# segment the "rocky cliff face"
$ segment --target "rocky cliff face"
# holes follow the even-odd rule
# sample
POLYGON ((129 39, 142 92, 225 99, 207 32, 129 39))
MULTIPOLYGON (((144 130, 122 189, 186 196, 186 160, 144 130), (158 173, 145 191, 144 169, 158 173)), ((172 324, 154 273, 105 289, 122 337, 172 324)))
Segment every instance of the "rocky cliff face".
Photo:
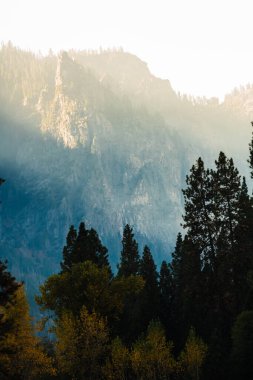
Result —
POLYGON ((46 276, 58 270, 63 244, 70 224, 78 225, 81 220, 98 230, 104 244, 108 246, 113 267, 117 263, 120 251, 120 237, 124 224, 129 223, 133 226, 141 247, 145 243, 150 245, 157 261, 169 257, 181 222, 182 206, 181 189, 184 185, 185 176, 193 162, 201 155, 209 162, 217 157, 219 150, 228 147, 228 154, 243 157, 239 164, 240 168, 246 172, 247 145, 250 134, 247 117, 243 112, 236 112, 227 104, 220 105, 217 101, 195 101, 179 97, 174 93, 168 81, 163 81, 151 75, 146 65, 134 56, 120 52, 105 52, 94 54, 71 52, 62 54, 58 57, 37 57, 8 46, 0 50, 0 176, 6 178, 7 182, 1 189, 1 257, 9 260, 11 269, 19 279, 25 280, 31 297, 46 276))

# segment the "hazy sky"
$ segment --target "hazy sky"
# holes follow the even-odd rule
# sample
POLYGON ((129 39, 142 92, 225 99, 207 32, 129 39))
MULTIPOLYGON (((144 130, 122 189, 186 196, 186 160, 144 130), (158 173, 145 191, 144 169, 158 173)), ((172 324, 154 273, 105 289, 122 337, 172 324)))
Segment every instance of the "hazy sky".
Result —
POLYGON ((88 0, 2 0, 0 7, 0 41, 6 42, 10 39, 14 44, 23 48, 47 52, 50 47, 55 51, 71 48, 85 49, 94 48, 122 47, 126 51, 136 54, 147 63, 151 71, 157 76, 169 79, 174 89, 181 92, 195 95, 216 96, 222 97, 233 88, 242 84, 253 83, 253 0, 88 0))

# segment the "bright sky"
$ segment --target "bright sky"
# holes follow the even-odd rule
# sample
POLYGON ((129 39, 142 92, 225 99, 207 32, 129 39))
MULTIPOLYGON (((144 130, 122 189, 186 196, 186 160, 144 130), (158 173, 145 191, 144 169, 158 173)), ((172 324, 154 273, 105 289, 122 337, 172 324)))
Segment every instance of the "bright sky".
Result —
POLYGON ((147 63, 153 74, 160 77, 169 79, 175 90, 197 96, 217 96, 221 98, 228 92, 236 86, 253 83, 253 0, 64 0, 2 0, 0 8, 0 41, 6 42, 10 40, 17 46, 46 53, 50 47, 55 51, 69 48, 86 49, 121 47, 126 51, 136 54, 147 63))

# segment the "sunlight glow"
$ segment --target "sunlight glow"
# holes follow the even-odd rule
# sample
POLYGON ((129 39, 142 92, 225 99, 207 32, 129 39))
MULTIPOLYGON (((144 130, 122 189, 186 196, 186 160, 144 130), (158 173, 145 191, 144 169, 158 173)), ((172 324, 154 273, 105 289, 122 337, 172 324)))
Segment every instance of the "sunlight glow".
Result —
POLYGON ((72 48, 79 49, 93 49, 119 47, 136 55, 146 62, 154 75, 170 80, 175 91, 200 96, 216 96, 220 98, 237 86, 253 82, 253 71, 252 24, 251 18, 252 2, 248 0, 155 0, 130 0, 126 1, 118 0, 76 0, 68 1, 52 0, 8 0, 1 3, 0 22, 0 41, 5 42, 10 40, 13 44, 23 48, 47 53, 50 47, 55 51, 72 48))

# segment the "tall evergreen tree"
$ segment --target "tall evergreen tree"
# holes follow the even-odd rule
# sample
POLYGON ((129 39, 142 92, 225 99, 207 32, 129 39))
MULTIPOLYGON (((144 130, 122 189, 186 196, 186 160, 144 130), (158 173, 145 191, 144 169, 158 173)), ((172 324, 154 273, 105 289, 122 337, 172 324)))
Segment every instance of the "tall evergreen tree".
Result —
POLYGON ((239 202, 238 223, 235 229, 235 233, 234 233, 236 242, 234 259, 233 262, 233 267, 235 295, 236 309, 235 313, 238 314, 247 307, 253 308, 253 303, 250 302, 250 296, 251 290, 248 279, 249 275, 253 269, 253 199, 249 197, 245 176, 243 179, 239 197, 239 202))
POLYGON ((141 294, 141 321, 144 331, 147 328, 151 320, 157 319, 159 314, 159 298, 158 275, 155 263, 149 247, 145 246, 142 257, 140 261, 140 274, 143 278, 145 282, 144 288, 141 294))
MULTIPOLYGON (((132 344, 139 334, 139 333, 143 331, 143 327, 141 319, 141 299, 139 294, 132 294, 134 293, 128 295, 125 300, 124 307, 124 311, 121 319, 119 325, 119 334, 122 338, 125 343, 129 345, 132 344)), ((123 233, 122 244, 122 248, 120 260, 120 264, 118 266, 118 273, 117 277, 122 279, 133 278, 138 276, 140 272, 140 259, 138 251, 138 245, 134 237, 133 229, 127 224, 124 229, 123 233)))
POLYGON ((72 264, 74 252, 75 247, 77 238, 77 233, 73 225, 71 225, 66 239, 66 246, 64 246, 63 251, 63 260, 61 263, 61 267, 63 271, 71 270, 70 269, 72 265, 72 264))
POLYGON ((228 242, 228 249, 234 251, 235 239, 234 231, 238 223, 239 205, 239 199, 241 191, 241 184, 239 172, 234 166, 233 160, 232 158, 228 159, 224 153, 220 152, 218 160, 215 161, 216 167, 216 171, 212 171, 214 190, 214 199, 216 207, 216 224, 219 229, 217 234, 222 235, 222 240, 228 242))
POLYGON ((214 260, 215 250, 216 226, 214 222, 215 216, 215 206, 213 200, 213 187, 212 178, 210 174, 210 171, 205 169, 204 163, 200 157, 194 166, 193 165, 190 171, 190 175, 187 175, 186 180, 187 188, 183 192, 185 203, 185 213, 183 217, 184 221, 183 227, 187 229, 187 234, 194 244, 198 246, 201 251, 202 255, 209 264, 212 265, 214 260))
POLYGON ((87 251, 88 245, 88 230, 87 230, 84 222, 81 222, 79 226, 78 234, 77 236, 73 254, 73 259, 72 259, 74 263, 81 262, 88 260, 90 260, 90 256, 88 250, 87 251))
POLYGON ((170 265, 172 270, 172 274, 174 282, 174 283, 177 288, 180 287, 181 280, 182 276, 182 271, 183 251, 183 241, 182 234, 178 232, 175 249, 173 253, 172 254, 172 260, 170 265))
MULTIPOLYGON (((252 138, 249 144, 249 150, 250 154, 249 159, 248 161, 250 166, 251 172, 251 178, 253 178, 253 130, 252 132, 252 138)), ((253 122, 251 122, 252 128, 253 126, 253 122)))
POLYGON ((240 219, 243 218, 239 208, 245 208, 244 204, 246 201, 246 185, 245 180, 242 188, 239 172, 234 166, 232 158, 228 159, 224 153, 220 152, 218 160, 215 162, 216 166, 216 170, 212 172, 214 186, 214 199, 216 207, 217 242, 216 253, 216 258, 215 277, 214 281, 216 284, 214 294, 215 300, 214 307, 217 311, 217 323, 221 325, 224 332, 227 328, 227 334, 229 334, 233 320, 238 311, 237 299, 236 278, 240 272, 239 263, 240 259, 239 257, 238 242, 239 235, 235 232, 241 223, 240 219), (227 322, 227 327, 224 326, 225 319, 227 322))
POLYGON ((6 320, 5 315, 7 308, 15 302, 16 293, 21 284, 16 281, 15 277, 12 276, 10 272, 7 271, 7 262, 0 262, 0 339, 4 337, 4 335, 8 332, 11 327, 11 320, 6 320))
POLYGON ((108 251, 106 247, 102 245, 102 244, 97 232, 96 233, 95 229, 91 228, 88 233, 89 243, 89 254, 91 258, 91 262, 93 260, 95 264, 96 264, 100 267, 107 266, 109 269, 110 267, 108 256, 108 251))
POLYGON ((160 302, 159 313, 159 318, 166 331, 167 335, 172 338, 171 334, 172 318, 172 308, 174 301, 175 292, 174 288, 174 284, 171 271, 171 266, 165 261, 163 261, 160 268, 159 279, 160 302))
POLYGON ((232 349, 231 360, 230 364, 231 370, 230 378, 237 380, 237 379, 244 380, 252 379, 253 377, 252 355, 253 349, 253 310, 249 311, 245 311, 238 315, 235 321, 232 331, 232 349))
POLYGON ((131 275, 135 275, 139 274, 140 264, 140 259, 138 251, 138 245, 135 239, 134 238, 133 229, 127 224, 124 229, 122 241, 122 248, 119 267, 118 268, 118 276, 123 276, 127 277, 131 275))
POLYGON ((142 257, 140 261, 140 269, 139 273, 143 278, 145 280, 146 284, 145 288, 148 289, 152 294, 153 290, 156 294, 157 293, 158 285, 158 274, 156 270, 156 266, 151 252, 148 246, 145 246, 144 248, 142 257))
POLYGON ((193 326, 198 330, 200 327, 200 321, 203 314, 202 311, 203 298, 202 291, 202 283, 201 264, 200 251, 187 235, 182 240, 182 235, 178 234, 175 250, 172 255, 171 270, 173 289, 174 292, 172 301, 172 324, 175 330, 175 334, 174 338, 179 350, 181 349, 185 341, 190 327, 193 326))

